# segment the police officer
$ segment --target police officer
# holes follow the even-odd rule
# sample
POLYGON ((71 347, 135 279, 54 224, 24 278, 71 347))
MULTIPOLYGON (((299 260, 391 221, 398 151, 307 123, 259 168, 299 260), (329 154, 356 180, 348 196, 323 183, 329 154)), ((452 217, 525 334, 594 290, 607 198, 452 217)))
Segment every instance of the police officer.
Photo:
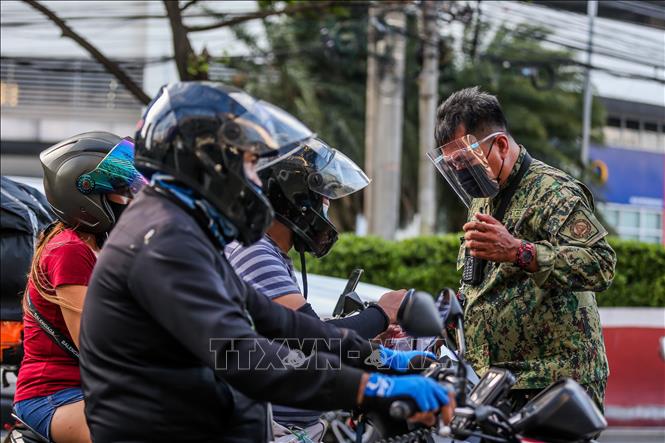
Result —
POLYGON ((614 252, 605 239, 607 232, 594 215, 594 200, 586 186, 566 173, 530 157, 526 149, 515 141, 508 130, 507 123, 497 98, 474 87, 457 91, 442 103, 437 111, 436 141, 439 146, 430 156, 439 170, 469 208, 468 222, 463 226, 464 236, 458 259, 458 268, 465 271, 461 291, 466 300, 465 321, 467 326, 468 358, 481 374, 491 366, 509 369, 518 377, 512 396, 514 407, 519 407, 549 384, 563 377, 570 377, 581 383, 602 410, 608 367, 598 311, 594 293, 605 290, 613 279, 616 260, 614 252))
MULTIPOLYGON (((411 399, 420 411, 436 410, 448 403, 447 392, 432 380, 416 375, 393 376, 363 372, 364 361, 375 353, 368 343, 351 331, 335 328, 309 316, 279 306, 245 285, 235 274, 223 255, 223 246, 236 239, 246 245, 259 240, 273 219, 269 203, 260 190, 256 169, 257 158, 311 137, 311 132, 286 112, 237 90, 206 82, 185 82, 164 87, 145 111, 137 136, 137 166, 152 173, 150 186, 145 187, 125 212, 102 250, 89 286, 81 329, 81 377, 86 400, 86 416, 94 441, 205 441, 254 442, 271 440, 266 400, 293 406, 330 409, 359 407, 385 411, 393 398, 411 399), (304 358, 292 358, 297 349, 304 358)), ((408 370, 410 355, 395 352, 380 365, 399 373, 408 370)))

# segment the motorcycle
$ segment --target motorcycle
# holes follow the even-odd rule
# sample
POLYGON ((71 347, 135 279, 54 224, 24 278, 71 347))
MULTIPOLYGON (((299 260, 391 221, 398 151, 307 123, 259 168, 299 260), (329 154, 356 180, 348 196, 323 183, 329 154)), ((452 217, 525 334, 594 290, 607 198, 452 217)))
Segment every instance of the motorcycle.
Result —
MULTIPOLYGON (((453 291, 447 290, 442 293, 449 305, 446 321, 455 326, 457 346, 455 353, 459 363, 452 372, 449 363, 441 358, 422 373, 457 392, 457 403, 451 423, 447 426, 441 423, 432 428, 425 428, 416 424, 409 423, 406 419, 416 411, 415 403, 408 401, 394 401, 388 414, 368 414, 367 419, 386 442, 485 442, 508 443, 533 442, 552 443, 571 443, 594 442, 594 438, 607 427, 607 422, 595 404, 580 385, 571 379, 563 379, 550 385, 518 411, 511 411, 506 397, 516 378, 508 371, 500 368, 491 368, 469 392, 466 373, 468 366, 463 359, 465 348, 463 320, 463 311, 453 291)), ((410 290, 397 317, 401 325, 411 336, 435 336, 446 337, 448 333, 441 320, 437 307, 429 294, 410 290)))

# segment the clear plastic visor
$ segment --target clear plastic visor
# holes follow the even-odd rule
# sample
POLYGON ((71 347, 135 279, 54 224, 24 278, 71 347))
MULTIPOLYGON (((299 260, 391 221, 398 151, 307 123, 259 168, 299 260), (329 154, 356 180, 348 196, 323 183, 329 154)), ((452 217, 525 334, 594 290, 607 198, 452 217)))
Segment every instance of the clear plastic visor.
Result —
POLYGON ((479 141, 472 135, 467 135, 429 151, 427 154, 429 159, 433 162, 437 169, 466 206, 470 207, 472 199, 476 198, 469 194, 462 182, 473 180, 476 186, 489 195, 492 191, 487 186, 488 180, 497 180, 491 170, 486 156, 481 146, 482 143, 503 132, 495 132, 479 141))
MULTIPOLYGON (((329 146, 319 138, 312 138, 291 149, 287 156, 300 157, 311 171, 307 179, 308 186, 311 190, 332 200, 352 194, 366 187, 371 181, 358 165, 341 152, 329 146)), ((262 170, 273 165, 282 160, 285 156, 262 164, 257 169, 262 170)))

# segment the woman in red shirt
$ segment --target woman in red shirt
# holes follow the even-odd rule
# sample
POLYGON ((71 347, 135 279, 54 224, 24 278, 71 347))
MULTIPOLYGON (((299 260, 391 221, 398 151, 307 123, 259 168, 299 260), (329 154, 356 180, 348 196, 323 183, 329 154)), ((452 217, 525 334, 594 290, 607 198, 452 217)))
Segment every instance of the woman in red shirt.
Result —
POLYGON ((77 348, 81 313, 88 284, 101 245, 130 199, 146 181, 133 167, 133 141, 105 132, 89 132, 67 139, 42 152, 40 158, 44 172, 44 185, 46 196, 59 220, 47 228, 40 238, 35 251, 24 296, 24 356, 18 376, 13 408, 19 418, 46 438, 57 443, 70 442, 90 442, 90 435, 85 419, 77 350, 70 351, 44 330, 37 318, 43 319, 77 348))

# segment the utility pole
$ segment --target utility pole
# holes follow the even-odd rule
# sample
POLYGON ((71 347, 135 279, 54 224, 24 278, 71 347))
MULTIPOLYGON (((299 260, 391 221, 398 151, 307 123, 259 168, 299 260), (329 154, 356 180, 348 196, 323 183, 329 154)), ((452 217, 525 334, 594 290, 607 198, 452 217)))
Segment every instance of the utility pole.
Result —
POLYGON ((583 129, 582 140, 581 159, 582 165, 586 166, 588 162, 589 152, 589 144, 591 125, 592 95, 591 70, 593 47, 594 23, 597 12, 597 8, 598 4, 597 0, 591 0, 587 2, 588 25, 589 31, 588 35, 587 58, 587 65, 585 77, 584 91, 583 118, 583 129))
POLYGON ((427 152, 434 148, 434 132, 438 94, 439 60, 439 34, 437 24, 437 10, 439 3, 435 1, 422 1, 419 20, 419 28, 423 45, 423 62, 419 78, 419 149, 418 210, 421 219, 420 228, 420 234, 425 235, 431 234, 435 231, 436 213, 436 193, 435 170, 427 156, 427 152))
POLYGON ((394 239, 399 220, 400 168, 402 148, 403 114, 403 86, 405 62, 405 47, 406 15, 391 2, 381 3, 371 3, 369 13, 366 105, 366 132, 365 136, 366 162, 366 169, 373 182, 366 190, 364 210, 369 234, 377 235, 387 239, 394 239))

